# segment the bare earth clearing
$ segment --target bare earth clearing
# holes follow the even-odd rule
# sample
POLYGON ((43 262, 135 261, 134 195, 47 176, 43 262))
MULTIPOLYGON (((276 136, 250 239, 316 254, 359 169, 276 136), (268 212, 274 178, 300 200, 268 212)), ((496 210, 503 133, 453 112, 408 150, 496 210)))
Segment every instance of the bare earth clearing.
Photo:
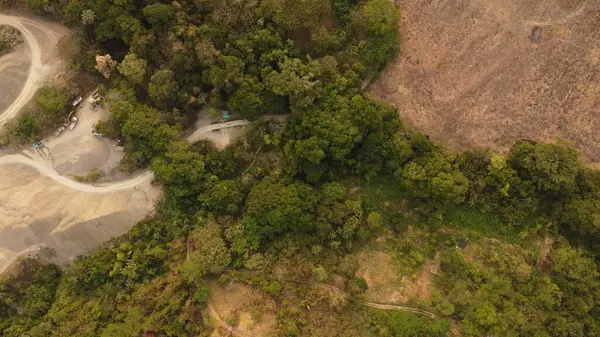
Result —
POLYGON ((22 165, 0 166, 0 273, 18 254, 36 247, 44 246, 54 249, 58 255, 55 261, 62 264, 71 262, 72 258, 98 246, 111 238, 125 234, 133 224, 145 217, 154 208, 154 201, 160 196, 160 188, 151 186, 149 181, 135 188, 120 191, 103 193, 91 193, 81 192, 62 185, 49 178, 43 176, 32 168, 22 165))
MULTIPOLYGON (((150 185, 153 175, 148 172, 124 182, 119 182, 106 186, 91 186, 76 182, 59 174, 85 175, 93 166, 108 170, 117 164, 123 154, 116 152, 110 142, 91 134, 92 127, 99 119, 107 117, 108 111, 92 111, 87 104, 77 113, 81 121, 77 128, 69 130, 59 137, 52 137, 44 141, 44 147, 39 150, 26 150, 19 154, 0 156, 0 275, 19 257, 28 254, 35 254, 40 247, 48 247, 56 252, 55 262, 62 264, 71 262, 74 257, 98 246, 113 237, 122 235, 134 224, 145 217, 154 207, 154 202, 160 195, 160 188, 150 185)), ((0 58, 0 125, 17 116, 22 107, 30 100, 37 89, 45 80, 49 80, 59 67, 56 45, 59 39, 70 32, 66 28, 35 18, 12 17, 0 14, 0 24, 7 24, 20 30, 25 41, 23 48, 0 58)))
POLYGON ((388 66, 370 90, 374 95, 396 105, 402 118, 407 124, 428 134, 435 140, 454 149, 465 149, 475 147, 490 147, 504 152, 517 140, 526 138, 552 141, 560 137, 574 142, 585 160, 593 164, 600 164, 600 116, 600 2, 588 0, 458 0, 454 1, 434 0, 425 2, 416 0, 396 0, 401 12, 402 55, 388 66), (543 29, 541 39, 536 43, 531 41, 532 31, 537 25, 543 29))
POLYGON ((92 131, 95 125, 101 120, 107 120, 111 114, 108 110, 101 108, 94 110, 86 102, 78 110, 76 114, 80 121, 76 127, 72 130, 65 130, 60 136, 53 136, 43 141, 43 145, 38 151, 28 151, 30 156, 35 160, 48 163, 48 165, 52 167, 61 175, 74 175, 85 176, 93 168, 97 168, 107 173, 116 168, 123 157, 123 153, 115 150, 116 142, 103 137, 94 135, 92 131))
POLYGON ((22 90, 28 75, 31 58, 30 50, 23 44, 16 50, 10 53, 0 56, 0 111, 3 111, 12 104, 22 90))
POLYGON ((235 330, 223 329, 216 328, 210 336, 213 337, 230 336, 232 334, 238 336, 267 336, 269 332, 276 325, 275 308, 275 304, 265 295, 258 292, 253 287, 239 283, 232 283, 225 286, 220 285, 218 282, 213 281, 209 283, 211 297, 210 306, 211 314, 218 322, 218 326, 224 326, 224 323, 229 325, 235 330))
POLYGON ((23 87, 16 97, 11 99, 12 103, 8 107, 4 107, 0 115, 0 125, 17 116, 21 109, 28 101, 32 99, 37 89, 59 68, 60 64, 57 55, 57 50, 56 46, 60 38, 68 34, 70 30, 57 24, 48 22, 38 18, 17 17, 0 14, 0 24, 11 26, 21 31, 22 36, 30 56, 29 70, 24 83, 17 81, 13 84, 9 82, 0 87, 0 91, 10 90, 14 90, 13 86, 23 87))

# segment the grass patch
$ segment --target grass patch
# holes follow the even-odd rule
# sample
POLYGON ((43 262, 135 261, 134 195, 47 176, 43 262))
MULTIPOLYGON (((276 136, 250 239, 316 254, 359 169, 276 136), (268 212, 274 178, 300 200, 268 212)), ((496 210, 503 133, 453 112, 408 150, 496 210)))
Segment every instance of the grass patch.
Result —
POLYGON ((100 179, 103 175, 103 172, 99 169, 95 167, 90 170, 90 171, 87 175, 83 176, 75 176, 74 178, 76 181, 90 183, 95 182, 100 179))
POLYGON ((497 216, 472 209, 460 208, 451 208, 445 214, 445 226, 452 228, 465 229, 469 230, 471 236, 476 239, 482 236, 492 237, 502 239, 506 241, 513 242, 517 241, 519 232, 502 220, 497 216))
POLYGON ((403 187, 398 180, 391 177, 378 177, 367 182, 363 181, 360 191, 360 198, 363 203, 365 214, 373 212, 377 212, 382 215, 384 224, 398 231, 405 231, 409 226, 418 227, 424 226, 417 215, 412 209, 410 201, 403 187))

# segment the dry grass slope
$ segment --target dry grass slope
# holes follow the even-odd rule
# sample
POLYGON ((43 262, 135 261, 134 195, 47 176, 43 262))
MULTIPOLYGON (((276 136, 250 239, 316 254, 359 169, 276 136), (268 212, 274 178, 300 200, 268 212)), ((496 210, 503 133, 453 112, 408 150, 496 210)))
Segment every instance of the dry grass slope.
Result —
POLYGON ((402 55, 388 66, 371 90, 375 96, 393 103, 398 107, 403 120, 409 125, 422 130, 435 139, 457 150, 483 146, 505 151, 517 140, 526 138, 550 141, 560 138, 572 141, 581 152, 585 160, 592 164, 600 164, 600 116, 600 14, 600 2, 588 0, 458 0, 454 1, 434 0, 424 2, 416 0, 398 0, 402 15, 400 26, 402 37, 402 55), (532 31, 537 25, 543 29, 540 42, 531 42, 532 31))

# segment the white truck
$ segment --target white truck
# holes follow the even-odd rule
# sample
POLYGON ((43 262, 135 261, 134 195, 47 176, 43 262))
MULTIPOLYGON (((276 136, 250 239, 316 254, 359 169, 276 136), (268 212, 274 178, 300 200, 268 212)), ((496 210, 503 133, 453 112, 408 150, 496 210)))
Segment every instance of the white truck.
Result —
POLYGON ((77 124, 78 122, 78 118, 76 117, 72 117, 71 121, 68 128, 71 130, 73 130, 77 124))

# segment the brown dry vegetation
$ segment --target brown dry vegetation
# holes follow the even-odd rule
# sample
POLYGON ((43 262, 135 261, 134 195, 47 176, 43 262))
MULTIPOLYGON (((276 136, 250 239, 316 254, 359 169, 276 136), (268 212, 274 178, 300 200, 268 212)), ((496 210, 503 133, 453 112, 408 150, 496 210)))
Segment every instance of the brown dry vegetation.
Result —
POLYGON ((402 55, 388 66, 370 91, 376 96, 397 105, 402 118, 408 125, 424 131, 437 141, 456 149, 463 149, 483 146, 505 151, 517 140, 526 138, 552 141, 559 137, 574 142, 587 162, 600 163, 600 135, 597 131, 600 126, 600 48, 600 2, 589 0, 467 0, 445 1, 396 0, 401 10, 402 55), (541 40, 536 44, 531 41, 532 31, 536 25, 543 28, 541 40))
POLYGON ((406 303, 411 299, 415 299, 424 301, 430 299, 433 288, 432 282, 434 275, 431 271, 439 269, 439 259, 426 260, 421 268, 415 273, 414 278, 402 274, 397 266, 398 262, 396 262, 390 253, 381 251, 361 251, 357 256, 360 267, 356 275, 365 279, 369 288, 365 291, 365 296, 369 301, 381 303, 399 304, 406 303))
MULTIPOLYGON (((229 283, 223 286, 214 281, 209 283, 212 303, 221 318, 230 324, 236 329, 251 336, 267 336, 274 327, 276 322, 275 317, 275 303, 256 289, 251 286, 240 283, 229 283)), ((220 330, 218 326, 212 336, 220 336, 220 330)))

